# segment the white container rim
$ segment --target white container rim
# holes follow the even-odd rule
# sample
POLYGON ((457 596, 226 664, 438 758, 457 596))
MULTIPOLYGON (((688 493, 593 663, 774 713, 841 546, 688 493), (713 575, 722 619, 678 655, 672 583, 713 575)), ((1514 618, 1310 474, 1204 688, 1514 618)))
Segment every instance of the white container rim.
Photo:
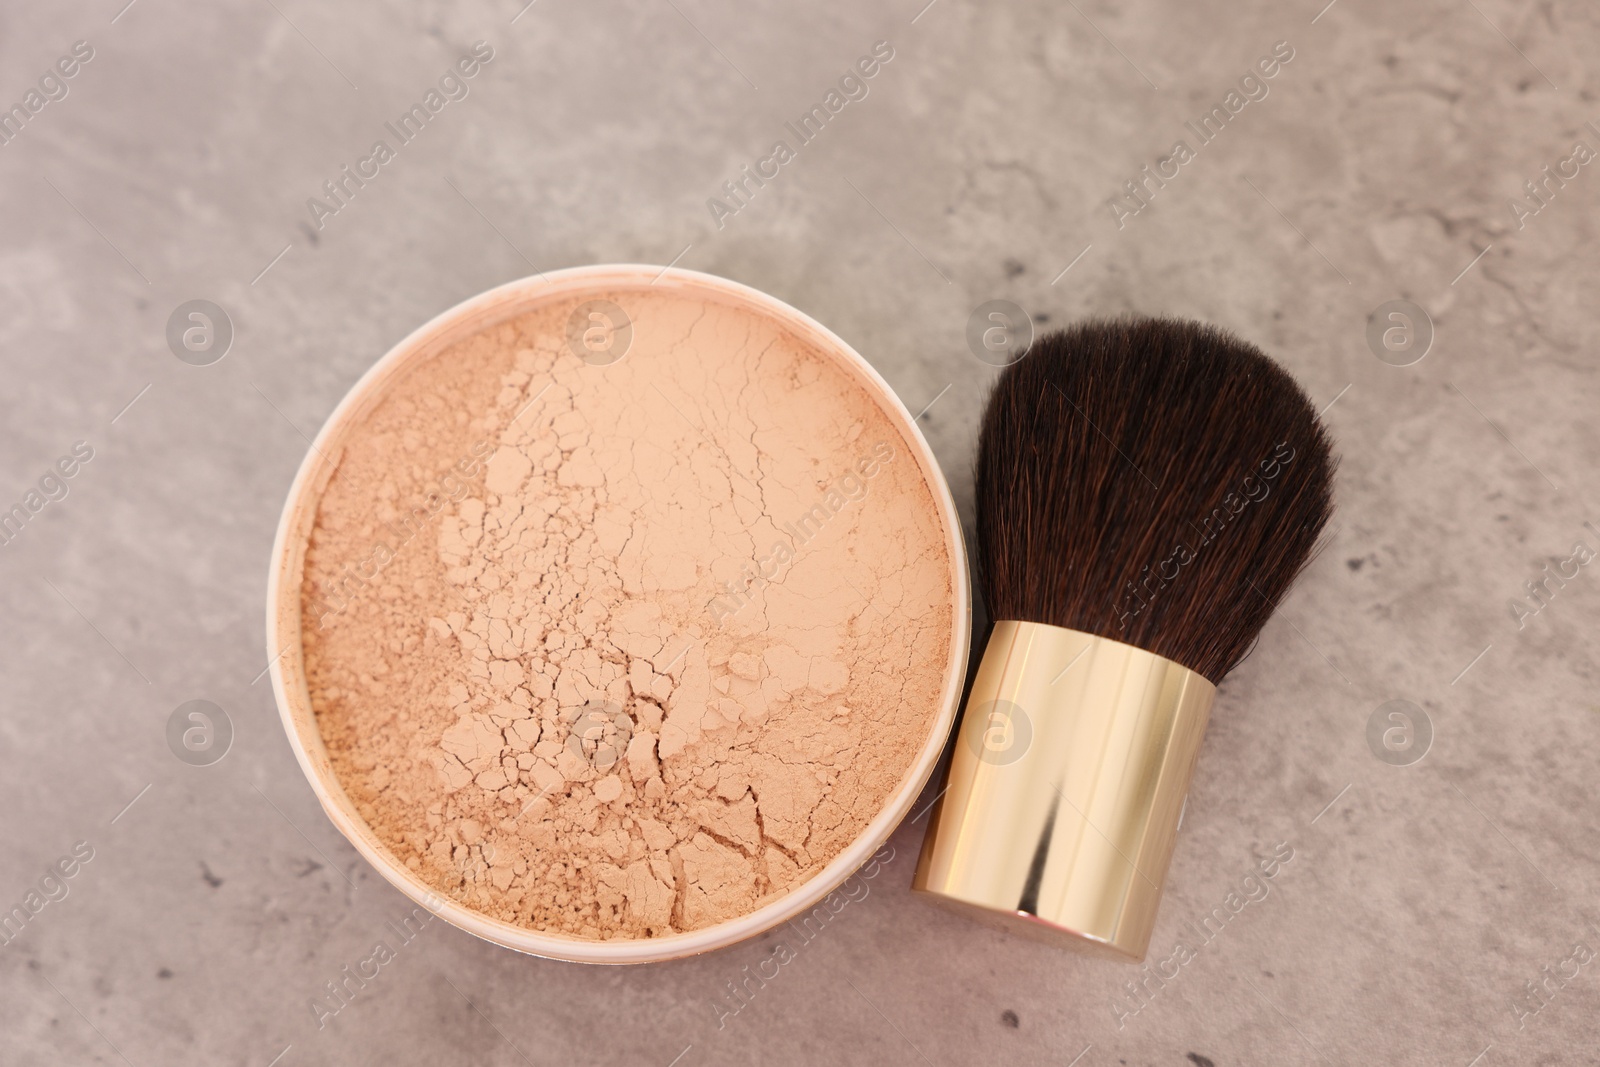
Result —
POLYGON ((581 963, 632 964, 681 958, 732 945, 796 917, 814 907, 871 858, 902 821, 932 774, 952 729, 965 677, 970 644, 971 606, 965 547, 954 500, 936 459, 911 414, 885 380, 853 347, 804 313, 752 287, 701 272, 639 263, 566 268, 502 284, 443 311, 395 345, 356 382, 324 423, 292 482, 275 538, 267 584, 267 650, 275 699, 291 748, 328 817, 370 865, 411 900, 480 938, 524 953, 581 963), (384 386, 456 341, 552 300, 654 286, 708 293, 774 319, 813 348, 832 357, 872 392, 914 451, 944 528, 953 596, 950 647, 937 712, 915 760, 881 810, 846 848, 806 882, 747 914, 704 928, 657 938, 594 941, 541 932, 496 919, 444 897, 396 858, 362 819, 334 773, 315 719, 304 672, 301 638, 301 591, 305 549, 323 489, 334 470, 323 457, 334 455, 340 440, 384 393, 384 386))

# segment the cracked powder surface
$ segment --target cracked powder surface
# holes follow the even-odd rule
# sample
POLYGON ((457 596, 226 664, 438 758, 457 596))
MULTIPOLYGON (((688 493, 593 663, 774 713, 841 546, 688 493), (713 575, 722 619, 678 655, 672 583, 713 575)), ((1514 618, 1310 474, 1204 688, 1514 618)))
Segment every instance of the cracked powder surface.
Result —
POLYGON ((702 928, 746 913, 804 882, 857 837, 907 775, 934 722, 951 653, 952 563, 932 492, 900 431, 853 373, 761 314, 692 290, 622 290, 604 294, 632 319, 632 345, 618 363, 591 366, 567 347, 567 319, 579 300, 559 300, 462 340, 404 374, 343 437, 308 546, 302 598, 303 646, 311 700, 337 776, 360 813, 395 857, 439 892, 493 917, 548 933, 591 939, 643 938, 702 928))

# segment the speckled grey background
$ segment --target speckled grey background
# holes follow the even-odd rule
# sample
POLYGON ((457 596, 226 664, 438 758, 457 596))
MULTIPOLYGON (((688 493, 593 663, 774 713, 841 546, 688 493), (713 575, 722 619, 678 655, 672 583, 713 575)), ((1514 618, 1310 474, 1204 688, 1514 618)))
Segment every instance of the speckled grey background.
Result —
POLYGON ((23 96, 80 39, 95 55, 0 151, 1 507, 10 508, 78 440, 95 456, 0 554, 0 907, 12 908, 81 840, 94 855, 0 952, 0 1062, 7 1064, 934 1064, 1596 1064, 1600 989, 1597 833, 1597 575, 1584 566, 1518 626, 1525 583, 1596 535, 1596 219, 1600 172, 1572 161, 1536 215, 1523 185, 1600 142, 1595 73, 1600 13, 1579 1, 1129 2, 746 5, 700 0, 443 4, 67 0, 0 9, 0 103, 23 96), (965 348, 966 319, 982 300, 1011 298, 1048 323, 1126 309, 1198 317, 1229 326, 1282 358, 1326 412, 1343 450, 1337 532, 1219 697, 1150 956, 1158 962, 1281 841, 1294 850, 1269 889, 1141 1001, 1124 988, 1144 972, 1019 941, 943 913, 907 892, 923 824, 904 825, 873 888, 719 1029, 723 987, 772 953, 772 938, 673 965, 596 970, 521 957, 434 923, 321 1029, 308 1003, 407 908, 326 822, 289 752, 264 678, 262 603, 269 546, 286 488, 315 430, 361 371, 413 327, 457 301, 538 267, 671 260, 763 288, 829 324, 883 372, 924 426, 971 524, 970 449, 989 370, 965 348), (494 47, 493 62, 319 232, 305 205, 478 39, 494 47), (718 230, 705 203, 881 39, 895 57, 795 160, 718 230), (1178 139, 1280 40, 1294 58, 1134 216, 1107 203, 1178 139), (231 352, 209 368, 180 363, 163 337, 174 307, 201 297, 224 307, 236 328, 231 352), (223 706, 236 732, 226 759, 188 767, 167 749, 167 717, 192 698, 223 706), (1368 349, 1367 315, 1394 298, 1425 307, 1436 334, 1422 361, 1395 368, 1368 349), (1434 733, 1424 759, 1397 767, 1368 748, 1368 717, 1394 698, 1420 706, 1434 733))

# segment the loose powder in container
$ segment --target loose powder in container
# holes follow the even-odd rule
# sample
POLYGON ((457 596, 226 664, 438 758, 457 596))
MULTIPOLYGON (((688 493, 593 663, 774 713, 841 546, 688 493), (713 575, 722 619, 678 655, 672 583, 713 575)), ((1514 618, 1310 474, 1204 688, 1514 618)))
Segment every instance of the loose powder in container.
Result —
POLYGON ((953 546, 914 449, 860 378, 771 318, 709 290, 679 285, 588 294, 626 313, 625 354, 614 362, 582 359, 583 300, 561 297, 456 342, 392 379, 337 438, 305 553, 300 617, 306 685, 332 768, 357 811, 393 857, 439 894, 493 918, 548 934, 587 939, 643 939, 704 928, 745 914, 801 885, 857 838, 906 778, 939 715, 952 659, 953 546))

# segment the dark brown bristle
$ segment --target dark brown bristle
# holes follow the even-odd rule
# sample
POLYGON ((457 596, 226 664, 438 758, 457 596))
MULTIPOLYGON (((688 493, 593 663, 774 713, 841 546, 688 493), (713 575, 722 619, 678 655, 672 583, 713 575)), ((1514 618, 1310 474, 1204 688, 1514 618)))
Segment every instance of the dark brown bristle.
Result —
POLYGON ((1213 326, 1168 319, 1131 318, 1087 323, 1039 338, 1025 356, 1002 372, 990 399, 981 430, 976 476, 980 578, 992 619, 1040 622, 1104 636, 1156 653, 1218 682, 1246 655, 1277 604, 1309 560, 1332 511, 1333 458, 1328 438, 1310 401, 1289 374, 1255 347, 1213 326))

